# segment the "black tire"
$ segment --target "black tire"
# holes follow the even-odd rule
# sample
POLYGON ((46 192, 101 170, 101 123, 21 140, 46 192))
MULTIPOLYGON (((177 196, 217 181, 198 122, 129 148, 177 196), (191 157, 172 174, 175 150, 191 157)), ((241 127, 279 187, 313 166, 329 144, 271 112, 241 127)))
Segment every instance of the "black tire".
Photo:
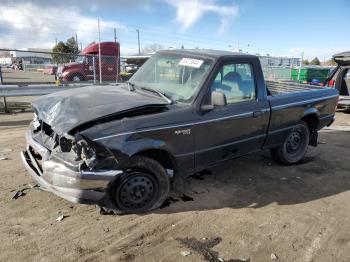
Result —
POLYGON ((71 76, 71 81, 74 82, 80 82, 84 79, 83 78, 80 74, 75 74, 71 76))
POLYGON ((136 156, 130 159, 130 161, 121 168, 126 172, 118 179, 113 184, 111 192, 111 198, 114 202, 118 210, 124 213, 143 213, 157 208, 165 201, 168 196, 170 188, 170 182, 165 169, 160 163, 150 158, 141 156, 136 156))
POLYGON ((286 138, 283 144, 278 148, 271 149, 271 155, 273 159, 284 165, 291 165, 299 163, 304 157, 307 151, 309 143, 310 136, 310 132, 306 123, 301 120, 293 129, 290 133, 286 138))

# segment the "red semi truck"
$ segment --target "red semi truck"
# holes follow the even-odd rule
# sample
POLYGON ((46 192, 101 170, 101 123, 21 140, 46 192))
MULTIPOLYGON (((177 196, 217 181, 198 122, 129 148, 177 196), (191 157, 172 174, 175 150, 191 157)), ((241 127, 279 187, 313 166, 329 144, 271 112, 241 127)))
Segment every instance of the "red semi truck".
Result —
POLYGON ((56 75, 56 78, 64 82, 76 82, 94 80, 99 81, 100 77, 100 66, 101 68, 101 79, 104 81, 115 81, 119 73, 120 63, 119 59, 120 55, 120 47, 119 43, 115 42, 101 42, 100 45, 97 43, 92 44, 83 49, 82 53, 78 56, 74 62, 68 63, 58 68, 56 75), (101 49, 101 63, 99 60, 99 45, 101 49))

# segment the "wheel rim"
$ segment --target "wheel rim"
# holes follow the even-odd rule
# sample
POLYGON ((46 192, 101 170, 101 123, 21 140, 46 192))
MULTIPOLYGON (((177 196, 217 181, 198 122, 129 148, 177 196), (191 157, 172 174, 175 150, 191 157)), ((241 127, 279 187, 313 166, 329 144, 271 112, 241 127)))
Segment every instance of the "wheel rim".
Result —
POLYGON ((116 199, 117 202, 120 207, 125 210, 133 210, 133 211, 147 207, 153 204, 154 200, 156 199, 159 191, 158 188, 158 184, 155 178, 151 175, 147 173, 137 172, 128 175, 122 182, 117 192, 116 199))
POLYGON ((289 154, 293 154, 297 152, 302 148, 303 142, 303 134, 301 130, 300 129, 296 129, 291 133, 286 142, 286 149, 289 154))
POLYGON ((80 81, 80 77, 79 76, 75 76, 71 79, 75 82, 79 82, 80 81))

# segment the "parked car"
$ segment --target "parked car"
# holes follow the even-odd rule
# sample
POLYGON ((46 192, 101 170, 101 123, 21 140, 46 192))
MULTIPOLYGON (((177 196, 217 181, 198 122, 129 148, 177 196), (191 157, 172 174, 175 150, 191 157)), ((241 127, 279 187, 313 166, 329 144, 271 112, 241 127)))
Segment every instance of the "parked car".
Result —
POLYGON ((348 110, 350 109, 350 95, 349 97, 350 91, 350 51, 339 53, 333 56, 333 60, 337 63, 337 67, 332 71, 326 81, 326 86, 332 87, 338 90, 340 95, 338 104, 338 108, 348 110))
POLYGON ((136 213, 148 211, 159 207, 167 197, 174 177, 188 175, 230 159, 261 150, 271 150, 272 156, 281 163, 287 165, 296 164, 302 160, 309 145, 317 146, 317 133, 321 128, 331 125, 334 119, 338 96, 337 89, 292 84, 265 82, 258 56, 211 50, 179 50, 175 51, 161 51, 152 56, 135 74, 128 83, 115 85, 85 87, 44 96, 33 102, 34 119, 26 136, 28 147, 22 154, 23 163, 30 174, 43 188, 71 201, 81 203, 97 203, 125 213, 136 213))
POLYGON ((120 63, 119 64, 120 48, 119 43, 113 42, 101 42, 100 45, 97 43, 92 44, 85 48, 80 55, 79 54, 74 62, 68 63, 63 66, 59 67, 56 74, 56 79, 62 80, 64 82, 76 82, 92 80, 99 80, 100 76, 100 65, 101 67, 101 76, 103 81, 116 81, 117 77, 119 73, 120 63), (99 45, 101 49, 101 62, 100 64, 99 57, 99 45))

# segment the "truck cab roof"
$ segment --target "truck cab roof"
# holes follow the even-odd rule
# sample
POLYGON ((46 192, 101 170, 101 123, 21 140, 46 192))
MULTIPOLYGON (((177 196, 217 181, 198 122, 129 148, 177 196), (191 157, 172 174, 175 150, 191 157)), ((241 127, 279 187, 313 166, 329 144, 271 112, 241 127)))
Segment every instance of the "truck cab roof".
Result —
POLYGON ((253 58, 251 57, 257 58, 257 56, 253 55, 236 52, 224 51, 220 50, 204 49, 179 49, 177 50, 165 50, 159 51, 160 53, 179 54, 191 56, 195 56, 209 58, 217 60, 218 59, 224 57, 246 58, 253 58))

